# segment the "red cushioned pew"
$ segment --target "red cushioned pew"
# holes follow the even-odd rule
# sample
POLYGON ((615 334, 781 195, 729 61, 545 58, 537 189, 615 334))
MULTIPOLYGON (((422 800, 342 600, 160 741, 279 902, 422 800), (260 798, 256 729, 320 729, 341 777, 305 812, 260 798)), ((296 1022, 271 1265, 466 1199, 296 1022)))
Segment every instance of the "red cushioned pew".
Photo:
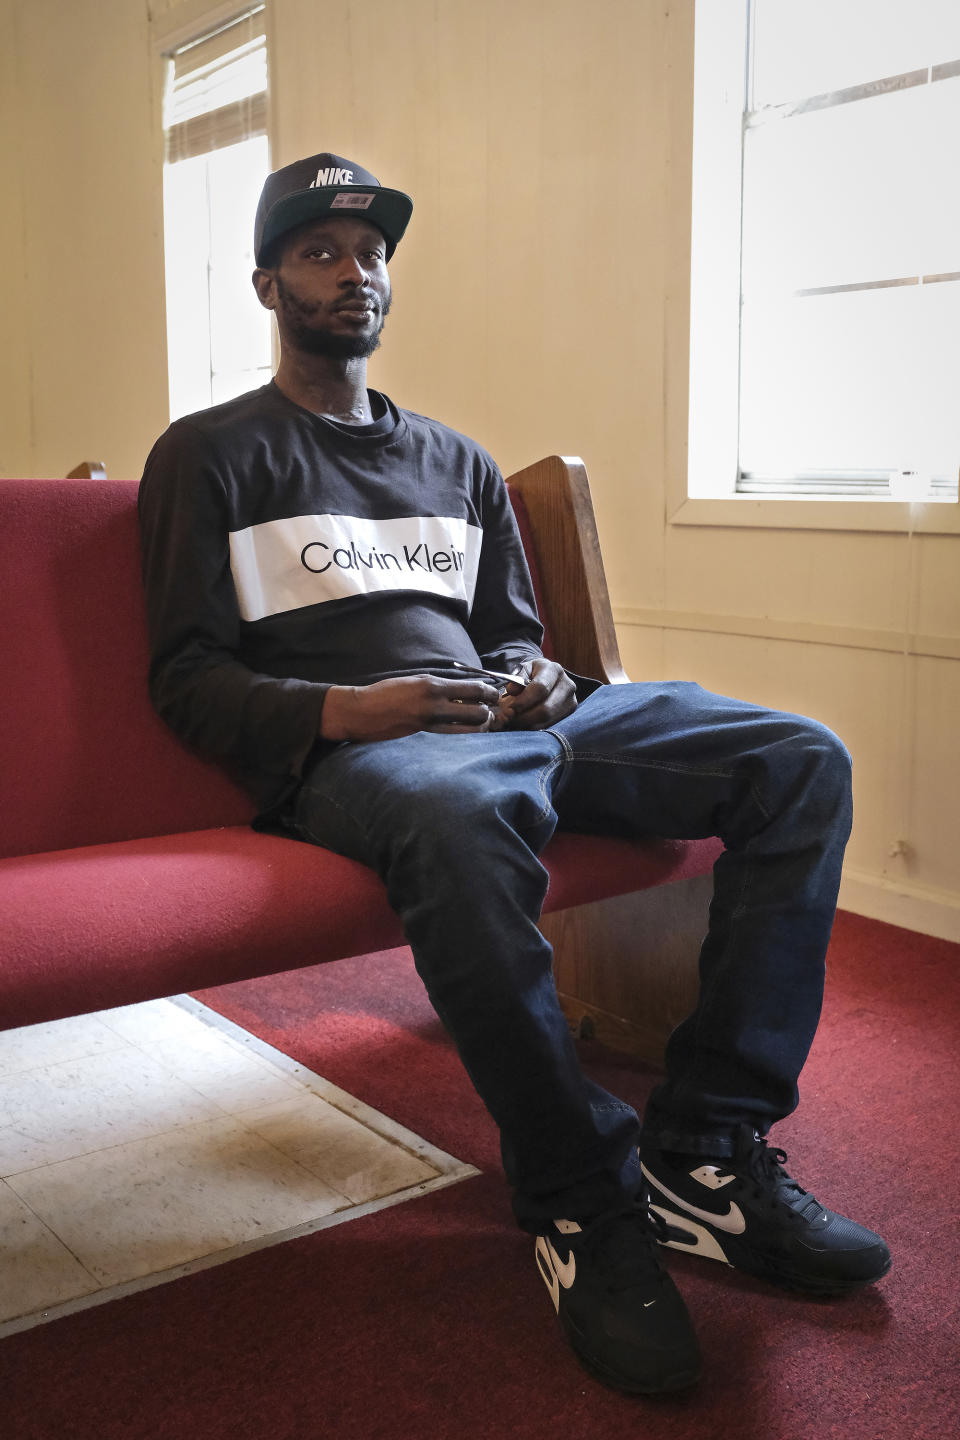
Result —
MULTIPOLYGON (((251 830, 251 802, 218 768, 185 749, 151 710, 146 684, 148 659, 140 582, 135 480, 0 480, 0 572, 3 578, 3 621, 0 631, 2 802, 0 810, 0 1028, 19 1026, 371 952, 404 942, 379 880, 365 866, 303 843, 251 830)), ((543 857, 551 875, 543 926, 556 947, 558 989, 575 1026, 655 1059, 669 1029, 689 1007, 718 841, 649 843, 565 834, 554 838, 543 857)), ((615 683, 623 680, 585 473, 580 462, 551 457, 511 478, 511 489, 548 631, 548 652, 579 672, 615 683)))

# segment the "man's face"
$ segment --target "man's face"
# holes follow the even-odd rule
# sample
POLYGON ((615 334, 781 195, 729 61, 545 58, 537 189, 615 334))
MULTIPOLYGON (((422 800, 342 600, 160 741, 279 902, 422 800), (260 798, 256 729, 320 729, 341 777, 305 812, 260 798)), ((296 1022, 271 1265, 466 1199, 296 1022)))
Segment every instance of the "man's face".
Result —
POLYGON ((386 266, 386 244, 383 234, 369 222, 352 217, 337 217, 308 222, 286 237, 276 266, 255 272, 254 280, 261 302, 276 313, 282 343, 308 353, 339 358, 366 358, 376 350, 391 301, 391 288, 386 266))

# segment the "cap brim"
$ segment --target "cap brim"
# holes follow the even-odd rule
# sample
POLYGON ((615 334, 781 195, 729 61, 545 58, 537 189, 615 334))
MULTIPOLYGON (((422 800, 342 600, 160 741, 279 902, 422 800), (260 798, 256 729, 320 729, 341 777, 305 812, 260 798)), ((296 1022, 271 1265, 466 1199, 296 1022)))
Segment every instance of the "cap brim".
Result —
POLYGON ((321 187, 308 189, 285 196, 272 207, 266 219, 255 257, 257 264, 261 263, 276 240, 303 223, 331 214, 341 217, 367 220, 381 230, 388 242, 388 259, 402 237, 412 214, 413 202, 406 193, 381 187, 365 187, 360 184, 338 187, 321 187))

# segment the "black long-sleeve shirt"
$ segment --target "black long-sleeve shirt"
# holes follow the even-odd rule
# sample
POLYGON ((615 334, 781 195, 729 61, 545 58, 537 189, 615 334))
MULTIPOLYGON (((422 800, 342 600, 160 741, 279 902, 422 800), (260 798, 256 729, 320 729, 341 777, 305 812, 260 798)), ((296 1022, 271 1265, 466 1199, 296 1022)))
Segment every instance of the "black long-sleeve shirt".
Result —
POLYGON ((299 407, 272 385, 176 422, 159 438, 146 463, 139 496, 147 615, 151 648, 150 693, 158 712, 187 743, 236 767, 269 817, 295 787, 307 757, 318 747, 323 700, 330 684, 368 684, 387 677, 426 673, 456 677, 451 661, 505 670, 539 655, 542 635, 522 547, 503 479, 489 455, 471 440, 434 421, 395 407, 386 397, 372 396, 385 412, 371 426, 344 426, 299 407))

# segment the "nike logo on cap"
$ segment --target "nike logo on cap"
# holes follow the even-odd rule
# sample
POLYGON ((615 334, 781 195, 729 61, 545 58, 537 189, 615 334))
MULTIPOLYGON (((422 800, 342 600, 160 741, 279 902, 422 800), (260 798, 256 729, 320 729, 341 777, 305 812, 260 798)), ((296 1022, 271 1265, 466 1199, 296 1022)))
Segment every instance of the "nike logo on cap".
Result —
POLYGON ((687 1213, 712 1225, 728 1233, 736 1235, 744 1233, 746 1227, 746 1221, 740 1208, 732 1201, 725 1215, 699 1208, 680 1197, 667 1187, 642 1164, 642 1172, 650 1183, 664 1196, 687 1213))
POLYGON ((353 171, 342 167, 329 167, 318 170, 316 178, 311 182, 310 188, 320 188, 353 183, 353 171))

